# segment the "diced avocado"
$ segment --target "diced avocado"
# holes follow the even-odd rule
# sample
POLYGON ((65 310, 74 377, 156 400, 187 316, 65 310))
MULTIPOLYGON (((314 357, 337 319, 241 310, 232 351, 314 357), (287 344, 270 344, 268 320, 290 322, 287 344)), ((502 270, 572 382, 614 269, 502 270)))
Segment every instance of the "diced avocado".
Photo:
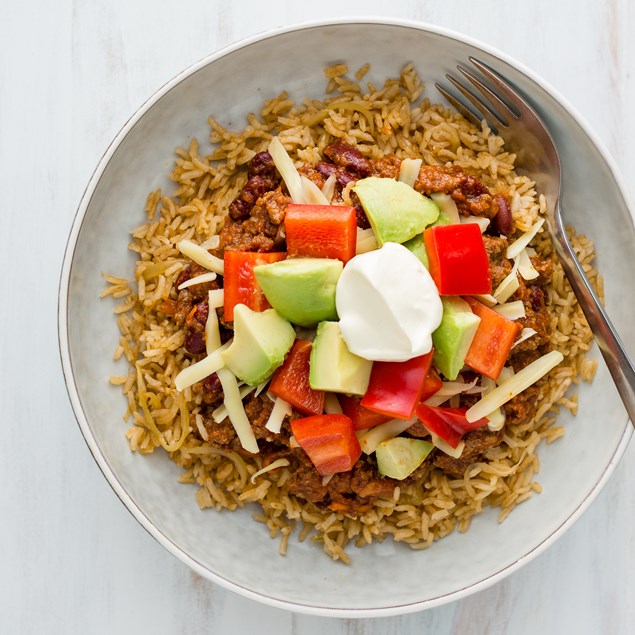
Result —
POLYGON ((481 319, 472 312, 467 302, 458 297, 445 296, 441 298, 443 309, 441 324, 432 334, 433 345, 435 350, 433 360, 436 367, 448 380, 454 380, 464 365, 464 361, 481 319))
POLYGON ((379 443, 375 451, 379 473, 397 480, 402 480, 408 477, 425 459, 435 446, 423 440, 401 437, 396 437, 379 443))
POLYGON ((293 258, 270 264, 255 266, 254 271, 258 283, 270 304, 284 317, 294 324, 304 327, 311 327, 322 321, 337 319, 335 300, 336 285, 343 268, 341 260, 321 258, 293 258))
POLYGON ((295 331, 291 324, 286 320, 274 309, 269 309, 262 312, 253 311, 243 304, 238 304, 234 310, 234 335, 233 342, 222 355, 228 369, 234 373, 238 378, 250 385, 257 385, 269 377, 283 362, 295 339, 295 331))
POLYGON ((441 210, 440 209, 439 215, 436 221, 429 226, 434 226, 447 225, 452 224, 452 223, 446 214, 441 210))
POLYGON ((439 209, 432 200, 424 196, 405 183, 388 178, 368 177, 357 182, 353 189, 359 198, 378 240, 380 246, 387 242, 403 243, 421 232, 438 218, 439 209))
POLYGON ((415 255, 427 269, 429 264, 423 236, 422 234, 419 234, 402 244, 405 247, 415 255))
POLYGON ((310 359, 309 385, 315 390, 319 390, 356 395, 364 395, 368 387, 373 362, 362 358, 350 352, 343 340, 338 322, 326 321, 318 324, 316 336, 313 343, 310 359))

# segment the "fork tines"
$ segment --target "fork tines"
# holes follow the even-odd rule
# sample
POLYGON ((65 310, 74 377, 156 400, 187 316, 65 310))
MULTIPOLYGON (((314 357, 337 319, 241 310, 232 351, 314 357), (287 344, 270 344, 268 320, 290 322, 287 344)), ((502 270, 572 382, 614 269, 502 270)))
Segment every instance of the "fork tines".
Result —
POLYGON ((498 128, 509 128, 510 119, 517 119, 521 116, 518 110, 514 105, 515 96, 501 78, 489 66, 470 56, 470 61, 477 71, 470 69, 458 64, 457 69, 461 75, 460 79, 449 73, 445 76, 460 95, 454 93, 441 83, 435 83, 436 87, 453 106, 467 119, 476 125, 480 125, 483 118, 494 134, 498 134, 498 128), (476 88, 478 92, 473 91, 470 85, 476 88))

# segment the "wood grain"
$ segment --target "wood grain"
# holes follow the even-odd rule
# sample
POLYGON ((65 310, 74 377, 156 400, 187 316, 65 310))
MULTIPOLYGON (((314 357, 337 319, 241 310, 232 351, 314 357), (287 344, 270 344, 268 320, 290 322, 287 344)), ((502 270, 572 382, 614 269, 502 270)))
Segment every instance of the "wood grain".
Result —
POLYGON ((107 485, 84 444, 68 404, 58 358, 55 317, 58 275, 68 230, 84 187, 102 152, 124 122, 149 95, 181 69, 221 46, 273 26, 340 15, 379 15, 422 20, 461 31, 506 51, 547 79, 583 114, 616 158, 630 186, 635 181, 635 120, 631 115, 635 102, 635 48, 631 35, 635 21, 635 8, 629 0, 571 0, 526 2, 407 0, 388 4, 383 0, 323 0, 319 3, 191 0, 175 3, 116 0, 41 1, 4 4, 0 28, 0 172, 6 196, 1 218, 8 240, 3 248, 2 319, 0 398, 3 438, 0 466, 0 633, 17 633, 260 633, 386 635, 407 633, 521 635, 538 633, 617 634, 635 632, 635 447, 631 447, 606 488, 584 517, 546 553, 501 583, 465 600, 422 613, 374 620, 340 620, 297 615, 248 601, 200 578, 166 552, 131 517, 107 485))

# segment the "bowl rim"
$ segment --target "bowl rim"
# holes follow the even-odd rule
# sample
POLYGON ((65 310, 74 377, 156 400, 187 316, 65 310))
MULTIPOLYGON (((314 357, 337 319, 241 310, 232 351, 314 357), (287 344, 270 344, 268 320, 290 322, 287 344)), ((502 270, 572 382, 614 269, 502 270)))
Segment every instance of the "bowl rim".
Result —
POLYGON ((210 63, 235 51, 287 33, 337 25, 380 25, 408 28, 431 33, 455 40, 481 50, 508 64, 537 84, 564 108, 582 129, 605 161, 629 210, 634 210, 628 188, 616 163, 602 140, 570 102, 547 82, 522 63, 494 47, 477 39, 447 28, 416 20, 385 17, 352 16, 327 19, 311 20, 261 31, 226 45, 187 67, 155 91, 124 124, 102 155, 85 189, 74 217, 65 249, 58 289, 58 340, 60 359, 66 387, 75 418, 90 452, 112 489, 127 509, 145 530, 173 555, 203 577, 245 597, 273 607, 311 615, 348 618, 384 617, 414 612, 436 607, 463 598, 492 586, 540 555, 571 527, 589 507, 609 480, 624 453, 634 431, 625 413, 624 432, 603 474, 568 518, 537 545, 512 563, 474 583, 451 592, 423 600, 381 607, 334 608, 280 599, 242 586, 212 571, 186 552, 158 529, 122 486, 91 432, 76 381, 71 360, 68 330, 68 306, 70 279, 78 238, 95 190, 110 159, 132 129, 148 110, 173 88, 210 63))

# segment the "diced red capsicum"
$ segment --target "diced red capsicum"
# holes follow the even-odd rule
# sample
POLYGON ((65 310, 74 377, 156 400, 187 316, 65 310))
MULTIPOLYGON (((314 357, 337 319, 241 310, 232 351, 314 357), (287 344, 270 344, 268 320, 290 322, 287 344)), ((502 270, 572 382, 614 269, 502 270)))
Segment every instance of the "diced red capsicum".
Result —
POLYGON ((369 386, 360 403, 364 407, 376 412, 396 418, 409 419, 414 415, 415 409, 420 400, 426 377, 431 366, 434 351, 432 349, 429 353, 403 362, 373 362, 369 386))
POLYGON ((441 295, 464 295, 489 294, 492 290, 491 276, 488 257, 478 225, 470 223, 430 227, 424 231, 424 241, 429 262, 429 271, 441 295))
POLYGON ((351 419, 344 415, 330 414, 302 418, 291 421, 291 427, 293 435, 298 443, 308 456, 320 474, 325 475, 350 471, 361 455, 361 448, 354 429, 351 419))
POLYGON ((311 342, 297 338, 284 361, 275 373, 269 386, 270 392, 286 401, 303 414, 314 415, 322 414, 324 409, 325 392, 314 390, 309 386, 309 363, 312 346, 311 342))
POLYGON ((469 304, 472 311, 481 318, 480 322, 465 359, 465 364, 474 370, 494 380, 497 379, 509 355, 511 348, 518 333, 522 328, 520 324, 508 319, 472 298, 464 297, 465 301, 469 304))
POLYGON ((362 398, 354 396, 350 396, 341 394, 337 396, 343 412, 343 413, 352 420, 355 430, 361 430, 371 428, 391 420, 392 417, 372 411, 362 406, 360 402, 362 398))
POLYGON ((355 208, 346 206, 312 205, 300 205, 292 204, 287 207, 285 217, 285 225, 287 248, 290 257, 294 256, 338 259, 346 263, 355 255, 357 231, 355 208))
POLYGON ((253 270, 255 266, 277 262, 286 258, 286 253, 276 252, 265 253, 261 252, 225 251, 224 256, 224 272, 223 276, 224 296, 224 319, 229 322, 234 320, 234 307, 238 304, 244 304, 254 311, 263 311, 270 307, 257 281, 253 270))
POLYGON ((468 432, 482 427, 488 423, 488 418, 482 418, 474 422, 468 422, 465 416, 467 409, 463 408, 436 407, 419 404, 416 409, 416 414, 419 419, 428 430, 440 438, 454 448, 456 448, 464 435, 468 432))
POLYGON ((432 365, 425 379, 422 393, 420 397, 420 401, 425 401, 438 392, 443 386, 443 382, 437 370, 432 365))

